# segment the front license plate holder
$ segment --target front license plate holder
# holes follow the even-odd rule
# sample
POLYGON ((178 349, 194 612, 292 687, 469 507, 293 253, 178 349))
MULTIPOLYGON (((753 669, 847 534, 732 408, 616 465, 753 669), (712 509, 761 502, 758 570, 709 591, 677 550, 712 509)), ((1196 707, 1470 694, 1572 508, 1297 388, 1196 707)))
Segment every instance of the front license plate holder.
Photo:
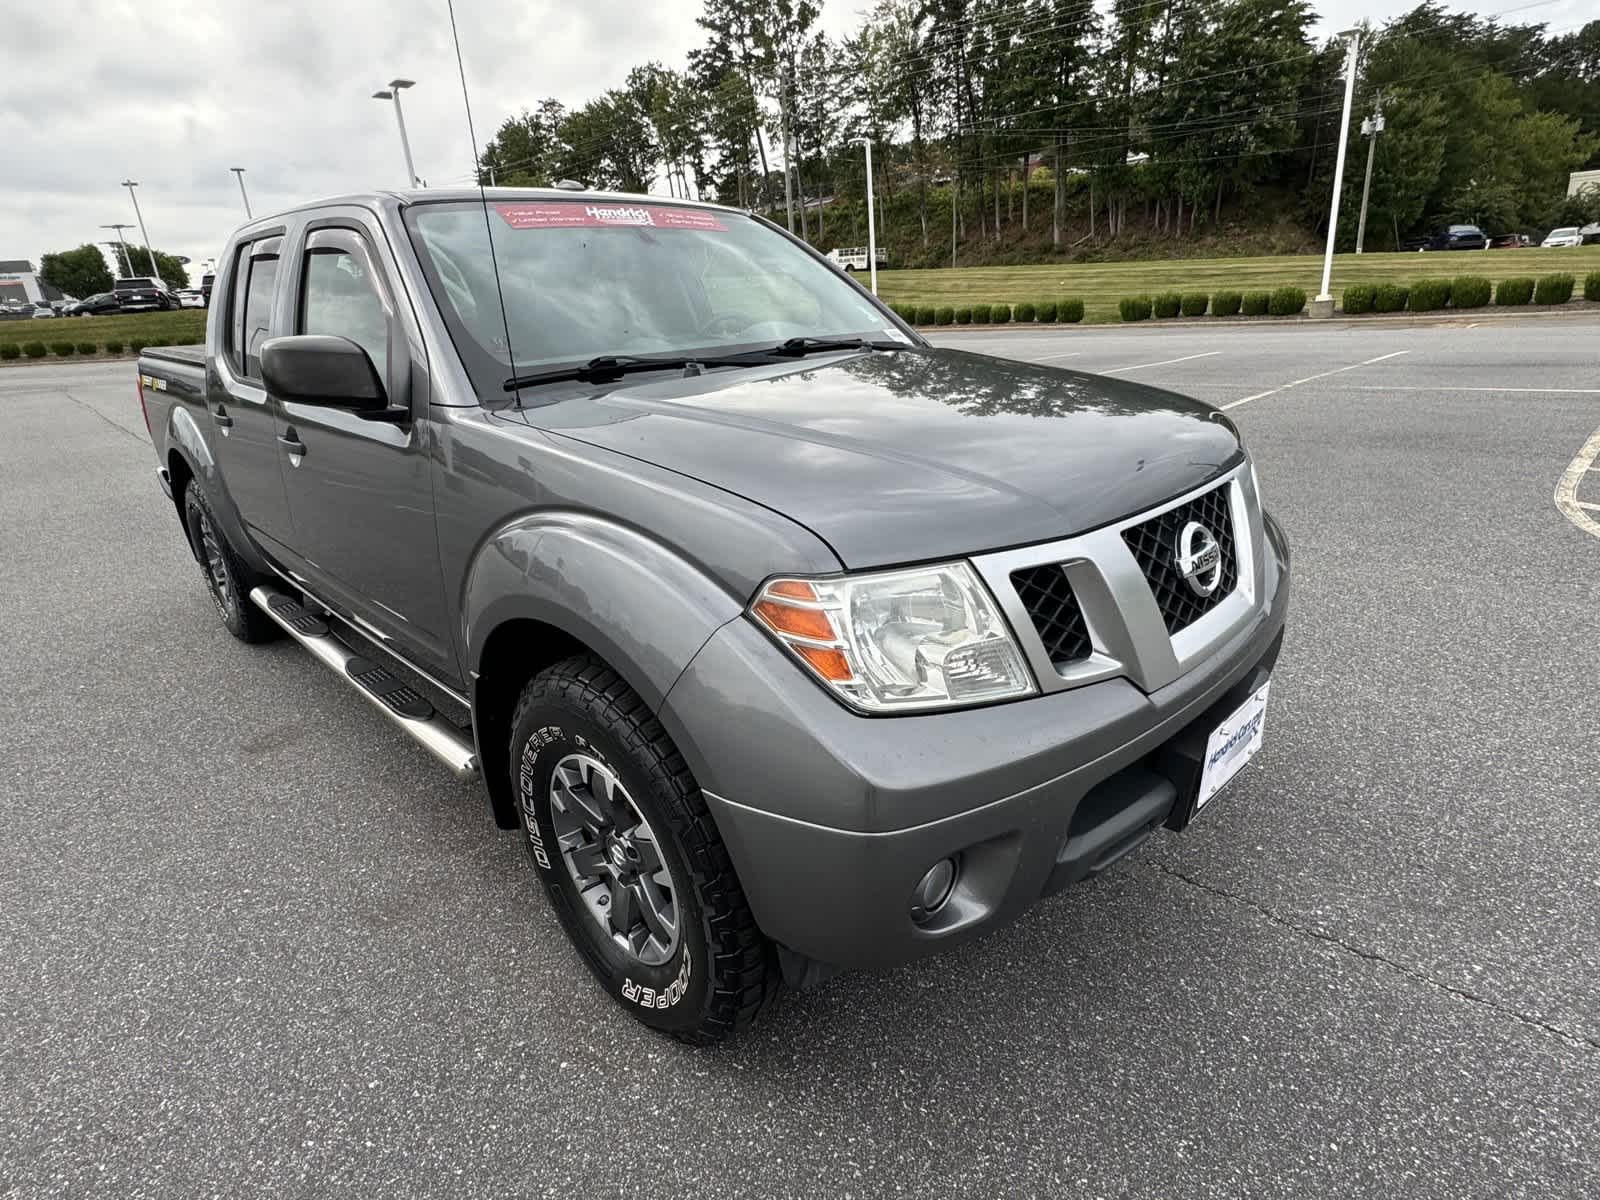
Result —
POLYGON ((1264 730, 1265 713, 1270 689, 1270 677, 1229 706, 1219 705, 1184 730, 1156 755, 1161 770, 1178 787, 1178 799, 1167 822, 1169 829, 1182 830, 1230 782, 1261 747, 1264 730))

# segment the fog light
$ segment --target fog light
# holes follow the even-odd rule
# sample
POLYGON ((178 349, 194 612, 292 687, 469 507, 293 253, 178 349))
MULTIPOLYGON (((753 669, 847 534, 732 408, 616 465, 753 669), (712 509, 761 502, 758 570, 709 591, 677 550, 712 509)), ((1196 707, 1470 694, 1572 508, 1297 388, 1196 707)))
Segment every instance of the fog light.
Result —
POLYGON ((928 870, 915 889, 912 897, 911 918, 921 924, 939 910, 947 901, 953 889, 957 874, 955 859, 947 858, 941 860, 928 870))

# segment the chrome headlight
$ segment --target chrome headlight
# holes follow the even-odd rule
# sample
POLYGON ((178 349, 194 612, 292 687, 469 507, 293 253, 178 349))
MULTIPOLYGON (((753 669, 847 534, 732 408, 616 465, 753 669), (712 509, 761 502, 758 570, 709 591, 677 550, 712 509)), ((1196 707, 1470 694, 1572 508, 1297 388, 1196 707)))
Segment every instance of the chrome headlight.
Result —
POLYGON ((1026 696, 1037 691, 1021 652, 991 597, 968 565, 960 562, 918 568, 816 579, 782 578, 767 582, 750 607, 750 614, 836 695, 855 708, 874 713, 953 707, 1026 696))

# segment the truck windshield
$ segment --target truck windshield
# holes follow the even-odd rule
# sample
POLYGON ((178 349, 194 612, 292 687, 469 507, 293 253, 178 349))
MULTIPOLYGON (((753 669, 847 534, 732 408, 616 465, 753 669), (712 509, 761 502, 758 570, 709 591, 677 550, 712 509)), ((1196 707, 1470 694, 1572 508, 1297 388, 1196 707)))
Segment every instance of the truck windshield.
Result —
POLYGON ((858 289, 783 236, 738 213, 653 203, 625 203, 578 198, 489 203, 487 216, 478 202, 415 205, 406 217, 437 302, 480 389, 498 388, 505 376, 607 356, 681 354, 777 344, 791 338, 903 337, 858 289), (498 293, 487 239, 491 228, 501 284, 498 293))

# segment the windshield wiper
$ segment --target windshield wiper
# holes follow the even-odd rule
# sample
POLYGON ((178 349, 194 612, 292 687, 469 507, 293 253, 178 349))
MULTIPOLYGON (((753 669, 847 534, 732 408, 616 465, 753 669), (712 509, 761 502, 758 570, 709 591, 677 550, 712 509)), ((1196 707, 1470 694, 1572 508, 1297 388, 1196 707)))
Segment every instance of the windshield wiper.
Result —
POLYGON ((692 363, 703 360, 692 355, 664 356, 601 355, 592 358, 581 364, 513 377, 505 381, 502 388, 507 392, 548 383, 572 381, 593 382, 605 382, 620 378, 627 374, 643 371, 681 369, 692 363))
POLYGON ((836 350, 901 350, 909 348, 901 342, 860 338, 793 337, 773 347, 722 354, 672 355, 658 356, 600 355, 580 364, 511 377, 502 385, 505 392, 557 382, 609 382, 637 372, 719 366, 753 366, 771 362, 776 357, 799 357, 812 353, 836 350))
POLYGON ((875 340, 863 337, 853 338, 821 338, 808 336, 790 338, 770 349, 770 353, 796 357, 818 352, 855 349, 864 350, 902 350, 908 348, 903 342, 885 340, 875 340))

